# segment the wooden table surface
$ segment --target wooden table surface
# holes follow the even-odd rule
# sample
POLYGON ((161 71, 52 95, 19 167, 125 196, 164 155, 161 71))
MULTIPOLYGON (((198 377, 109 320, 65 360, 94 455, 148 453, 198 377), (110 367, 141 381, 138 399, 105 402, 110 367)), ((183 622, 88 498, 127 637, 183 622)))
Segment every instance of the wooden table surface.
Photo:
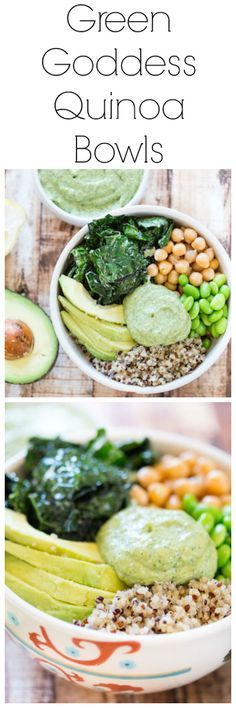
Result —
MULTIPOLYGON (((37 666, 28 657, 26 652, 7 637, 6 664, 6 703, 104 703, 216 703, 230 703, 230 665, 228 664, 198 681, 175 690, 139 696, 124 693, 118 695, 93 691, 74 686, 37 666)), ((77 402, 79 416, 82 412, 86 421, 90 419, 93 424, 107 425, 108 421, 111 427, 116 425, 131 426, 135 429, 138 425, 185 434, 217 445, 228 451, 230 450, 230 403, 211 403, 196 401, 141 401, 138 407, 135 400, 117 401, 88 400, 77 402)), ((30 434, 37 434, 42 416, 46 418, 45 402, 33 403, 34 430, 30 434), (34 413, 38 406, 38 416, 34 413)), ((48 403, 49 436, 52 430, 55 402, 48 403)), ((74 422, 70 417, 71 434, 74 435, 74 424, 78 426, 78 418, 74 422)), ((32 407, 31 402, 20 403, 20 410, 32 407)), ((59 420, 57 433, 61 432, 59 420)), ((64 410, 69 404, 63 402, 64 410)), ((10 407, 19 405, 11 403, 10 407)), ((19 415, 19 411, 17 415, 16 427, 19 415)))
MULTIPOLYGON (((49 312, 49 289, 52 272, 60 252, 76 230, 58 219, 46 208, 42 205, 35 190, 32 172, 21 170, 8 170, 6 178, 6 192, 7 196, 23 205, 27 215, 27 221, 22 230, 16 246, 6 260, 6 286, 20 293, 23 292, 49 312)), ((150 174, 145 196, 143 203, 156 205, 161 204, 185 211, 205 224, 221 241, 230 254, 230 172, 226 170, 152 170, 150 174)), ((91 380, 72 364, 61 348, 55 365, 49 374, 39 382, 24 386, 6 385, 6 396, 99 396, 108 397, 124 395, 91 380)), ((190 385, 178 389, 167 396, 196 396, 201 397, 212 396, 219 397, 230 396, 230 355, 229 348, 222 355, 217 363, 202 377, 190 385)))

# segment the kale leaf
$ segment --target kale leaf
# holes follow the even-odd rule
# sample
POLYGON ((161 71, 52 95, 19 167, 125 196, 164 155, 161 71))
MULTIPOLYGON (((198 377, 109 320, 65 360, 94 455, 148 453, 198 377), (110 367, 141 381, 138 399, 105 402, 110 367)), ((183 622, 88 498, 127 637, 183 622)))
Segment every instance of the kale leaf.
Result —
POLYGON ((97 433, 96 437, 84 444, 74 444, 63 441, 58 438, 50 440, 38 438, 32 438, 29 443, 22 477, 16 477, 13 484, 7 486, 7 505, 16 510, 25 513, 29 522, 35 527, 47 533, 54 533, 63 538, 77 540, 94 540, 97 532, 101 525, 114 514, 127 505, 129 498, 129 491, 132 480, 132 470, 154 459, 149 440, 118 445, 108 440, 105 430, 101 429, 97 433))
POLYGON ((109 214, 103 218, 95 220, 89 223, 87 232, 81 245, 73 249, 70 255, 70 263, 67 274, 85 285, 91 295, 104 305, 115 303, 121 303, 126 295, 130 293, 147 279, 147 267, 151 257, 147 249, 166 246, 169 241, 173 227, 173 223, 165 217, 158 216, 139 218, 134 218, 127 216, 113 216, 109 214))

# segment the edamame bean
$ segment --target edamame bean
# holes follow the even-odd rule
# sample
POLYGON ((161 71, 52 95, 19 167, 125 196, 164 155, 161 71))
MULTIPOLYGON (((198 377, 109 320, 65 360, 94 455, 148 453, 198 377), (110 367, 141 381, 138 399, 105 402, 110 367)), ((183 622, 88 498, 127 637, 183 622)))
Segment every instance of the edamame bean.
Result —
POLYGON ((222 512, 223 517, 228 515, 231 516, 231 504, 227 504, 223 507, 222 512))
POLYGON ((207 333, 207 328, 201 320, 200 319, 200 323, 196 330, 194 331, 197 331, 197 334, 202 337, 207 333))
POLYGON ((190 494, 185 494, 183 498, 182 503, 183 508, 188 514, 192 515, 193 512, 198 504, 197 499, 194 495, 190 494))
POLYGON ((218 568, 222 568, 227 564, 230 559, 231 553, 230 548, 227 544, 223 544, 218 548, 217 555, 217 562, 218 568))
POLYGON ((184 304, 187 298, 187 297, 188 296, 183 293, 180 298, 180 301, 184 304))
POLYGON ((225 298, 223 294, 222 293, 218 293, 218 294, 214 296, 213 300, 211 301, 211 305, 212 309, 217 311, 221 310, 224 306, 225 302, 225 298))
POLYGON ((219 288, 227 282, 227 279, 225 275, 223 274, 219 274, 215 276, 214 281, 218 286, 219 288))
POLYGON ((212 308, 210 304, 207 299, 201 298, 199 301, 199 305, 200 311, 207 315, 212 314, 212 308))
POLYGON ((192 514, 194 519, 198 520, 201 514, 205 512, 211 513, 214 519, 215 524, 220 522, 221 521, 222 515, 221 509, 217 508, 219 507, 214 507, 210 505, 206 504, 202 502, 195 503, 195 507, 192 514))
POLYGON ((209 317, 210 323, 213 324, 219 320, 223 317, 223 309, 220 309, 222 310, 212 312, 211 316, 210 314, 209 317))
POLYGON ((191 296, 196 300, 200 299, 200 292, 198 288, 190 284, 188 284, 184 286, 184 294, 188 295, 186 296, 191 296))
POLYGON ((217 331, 216 329, 216 325, 215 323, 211 325, 211 327, 210 331, 211 335, 215 338, 219 338, 217 337, 219 336, 217 331))
POLYGON ((178 283, 182 286, 184 286, 189 283, 189 279, 187 275, 185 274, 181 274, 180 276, 179 274, 178 283))
POLYGON ((224 515, 223 518, 223 522, 227 530, 230 531, 231 529, 231 517, 228 513, 228 515, 224 515))
POLYGON ((189 336, 189 337, 194 338, 198 338, 199 336, 197 332, 193 330, 191 330, 189 336))
POLYGON ((227 319, 223 317, 217 322, 215 327, 218 334, 219 335, 223 335, 225 332, 227 328, 227 319))
POLYGON ((213 542, 217 549, 219 547, 224 543, 227 533, 226 529, 223 523, 217 523, 212 532, 211 533, 211 537, 213 542))
POLYGON ((210 348, 211 344, 211 340, 209 338, 205 337, 204 337, 202 341, 202 344, 207 351, 210 348))
POLYGON ((223 570, 224 577, 230 579, 231 577, 231 560, 230 560, 223 566, 222 570, 223 570))
POLYGON ((227 318, 228 316, 228 307, 226 303, 223 308, 223 316, 227 318))
POLYGON ((231 545, 231 535, 229 534, 228 533, 225 540, 225 544, 226 542, 230 547, 231 545))
POLYGON ((210 328, 210 327, 212 323, 210 321, 208 316, 203 313, 201 313, 201 319, 205 325, 206 327, 210 328))
POLYGON ((192 320, 192 330, 196 331, 200 325, 200 319, 198 316, 193 319, 195 320, 192 320))
POLYGON ((219 573, 215 576, 215 579, 220 582, 225 582, 225 576, 219 573))
POLYGON ((189 313, 191 320, 193 320, 198 316, 199 312, 199 303, 195 301, 192 307, 189 312, 189 313))
POLYGON ((187 312, 189 312, 194 304, 194 300, 192 296, 188 296, 190 297, 186 297, 186 299, 183 304, 184 304, 184 307, 187 312))
POLYGON ((217 294, 219 289, 217 283, 213 281, 211 281, 211 292, 214 296, 215 295, 217 294))
POLYGON ((214 526, 214 519, 212 515, 208 512, 203 512, 200 516, 198 522, 205 528, 208 533, 210 533, 214 526))
POLYGON ((200 287, 200 294, 201 298, 208 298, 211 294, 211 286, 209 282, 203 282, 200 287))
POLYGON ((220 294, 224 295, 225 301, 227 301, 230 295, 230 290, 229 286, 225 284, 226 285, 221 286, 220 289, 220 294))

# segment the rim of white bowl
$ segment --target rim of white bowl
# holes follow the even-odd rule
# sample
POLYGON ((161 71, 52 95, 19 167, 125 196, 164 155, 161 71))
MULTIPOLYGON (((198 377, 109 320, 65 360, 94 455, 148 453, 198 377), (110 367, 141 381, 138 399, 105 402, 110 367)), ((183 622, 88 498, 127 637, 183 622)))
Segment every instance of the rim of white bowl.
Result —
MULTIPOLYGON (((133 640, 145 642, 151 639, 151 641, 183 641, 185 638, 194 640, 197 634, 214 633, 230 626, 231 615, 209 624, 196 628, 177 633, 156 635, 136 635, 114 634, 101 630, 94 630, 77 626, 59 619, 47 614, 31 605, 22 599, 6 586, 6 590, 7 596, 24 610, 45 621, 45 616, 52 625, 61 627, 71 632, 71 628, 85 637, 94 639, 98 636, 107 641, 116 641, 118 636, 122 637, 127 636, 133 640)), ((115 427, 111 426, 108 430, 108 434, 114 439, 128 439, 131 437, 140 438, 138 437, 149 436, 154 445, 161 447, 168 444, 178 450, 189 449, 211 457, 225 469, 230 470, 231 462, 231 458, 230 454, 220 448, 191 437, 167 431, 157 430, 149 427, 141 426, 124 427, 120 426, 115 427)), ((24 458, 26 450, 22 450, 6 461, 6 469, 10 471, 19 466, 24 458)), ((81 441, 88 439, 88 434, 78 438, 81 441)))
MULTIPOLYGON (((39 169, 35 169, 33 172, 35 185, 42 203, 61 220, 74 226, 81 228, 87 225, 91 220, 102 218, 107 212, 107 211, 96 214, 90 218, 86 218, 81 216, 70 213, 57 206, 50 198, 42 185, 39 175, 39 169)), ((130 201, 126 204, 124 208, 138 204, 142 199, 145 193, 146 188, 149 176, 149 170, 141 170, 143 174, 138 188, 130 201)), ((87 168, 77 168, 81 170, 87 168)))
MULTIPOLYGON (((90 361, 71 337, 62 321, 58 302, 59 284, 59 277, 64 272, 67 259, 72 248, 82 241, 87 229, 87 224, 71 238, 62 251, 57 261, 53 272, 50 289, 50 309, 52 321, 60 344, 73 363, 88 376, 102 385, 112 389, 128 393, 136 393, 143 395, 166 393, 191 383, 205 373, 218 359, 225 349, 230 339, 231 302, 229 306, 228 325, 225 333, 215 340, 202 363, 189 373, 169 383, 157 386, 140 386, 121 383, 96 370, 90 361)), ((231 264, 230 259, 224 247, 208 228, 204 226, 194 218, 184 213, 168 207, 145 205, 137 205, 112 211, 112 215, 153 215, 162 215, 172 219, 177 223, 192 227, 199 233, 206 238, 207 242, 214 247, 215 253, 230 285, 231 264)))

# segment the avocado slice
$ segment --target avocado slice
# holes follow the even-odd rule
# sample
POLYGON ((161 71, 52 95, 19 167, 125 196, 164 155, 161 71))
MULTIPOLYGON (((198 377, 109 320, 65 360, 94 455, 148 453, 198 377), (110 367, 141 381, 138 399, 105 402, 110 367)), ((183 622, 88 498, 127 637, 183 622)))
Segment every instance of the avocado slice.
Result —
MULTIPOLYGON (((64 311, 61 311, 61 316, 63 321, 67 328, 80 344, 82 344, 92 356, 100 360, 105 361, 110 361, 115 359, 116 355, 114 351, 103 350, 102 348, 101 339, 99 343, 95 343, 92 331, 89 329, 89 337, 87 331, 83 328, 75 321, 71 315, 64 311)), ((96 333, 98 337, 101 336, 96 333)))
POLYGON ((14 384, 22 384, 31 383, 40 379, 47 374, 53 365, 57 356, 58 350, 58 342, 51 321, 45 312, 37 305, 26 297, 6 289, 5 292, 5 315, 6 323, 5 344, 6 348, 5 371, 5 378, 6 382, 14 384))
POLYGON ((103 306, 98 304, 97 301, 92 298, 84 286, 79 282, 65 275, 60 275, 59 282, 64 295, 71 303, 73 305, 86 313, 106 321, 121 324, 125 324, 123 309, 123 305, 115 305, 103 306))
MULTIPOLYGON (((72 581, 61 578, 44 570, 36 568, 28 563, 10 554, 6 553, 5 564, 6 571, 32 586, 38 588, 43 592, 45 592, 57 600, 80 606, 93 606, 97 597, 102 594, 100 589, 78 584, 72 581)), ((112 599, 114 594, 103 590, 103 596, 112 599)))
POLYGON ((65 621, 72 622, 76 619, 82 619, 90 615, 94 607, 82 607, 80 606, 67 604, 54 599, 48 594, 26 583, 7 571, 6 572, 5 576, 6 580, 6 585, 14 592, 24 600, 38 609, 54 616, 56 616, 65 621))
POLYGON ((107 322, 85 313, 80 310, 72 305, 67 299, 62 296, 59 296, 59 300, 63 307, 68 313, 72 315, 73 319, 83 326, 89 327, 94 331, 96 331, 106 338, 115 342, 124 343, 134 347, 135 343, 132 338, 126 325, 120 325, 113 323, 107 322))
POLYGON ((98 588, 102 590, 113 592, 124 588, 124 584, 120 580, 112 568, 108 565, 103 563, 99 564, 91 563, 73 558, 68 558, 61 556, 55 556, 45 552, 32 549, 10 541, 5 541, 6 552, 29 563, 33 566, 47 571, 56 576, 73 581, 82 585, 98 588))
POLYGON ((96 543, 88 542, 80 542, 61 539, 53 535, 51 536, 35 528, 28 523, 25 515, 10 509, 5 509, 5 537, 10 540, 22 545, 31 547, 54 555, 70 557, 93 563, 101 563, 103 562, 96 543))

